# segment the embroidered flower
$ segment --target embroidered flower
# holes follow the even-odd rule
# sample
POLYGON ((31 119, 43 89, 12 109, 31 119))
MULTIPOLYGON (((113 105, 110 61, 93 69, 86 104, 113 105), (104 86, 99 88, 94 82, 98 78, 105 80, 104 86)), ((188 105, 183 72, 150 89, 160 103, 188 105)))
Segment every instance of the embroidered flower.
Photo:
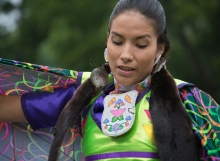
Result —
POLYGON ((109 120, 106 118, 103 122, 103 124, 105 124, 109 123, 109 120))
POLYGON ((124 119, 127 121, 131 120, 132 119, 131 116, 128 116, 124 119))
POLYGON ((115 104, 114 108, 116 108, 116 106, 119 110, 120 107, 125 105, 126 104, 122 101, 124 100, 118 99, 115 104))
MULTIPOLYGON (((118 117, 122 116, 123 117, 119 120, 124 120, 123 116, 122 115, 126 110, 126 108, 121 108, 119 109, 112 110, 109 112, 111 112, 113 116, 118 118, 118 117)), ((113 120, 113 122, 114 122, 114 121, 113 120)))
POLYGON ((116 124, 112 126, 112 130, 115 132, 118 132, 116 131, 120 130, 120 124, 116 123, 116 124))
POLYGON ((116 103, 116 104, 120 104, 124 102, 120 99, 118 99, 116 103))

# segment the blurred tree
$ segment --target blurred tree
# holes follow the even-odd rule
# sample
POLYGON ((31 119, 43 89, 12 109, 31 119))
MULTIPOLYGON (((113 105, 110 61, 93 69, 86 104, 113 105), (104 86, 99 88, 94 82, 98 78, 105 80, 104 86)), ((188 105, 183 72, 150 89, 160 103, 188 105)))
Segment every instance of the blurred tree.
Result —
POLYGON ((58 66, 64 68, 72 68, 76 70, 90 70, 94 68, 90 66, 90 58, 95 64, 100 65, 104 61, 103 56, 103 52, 104 52, 107 33, 107 25, 110 14, 113 7, 116 2, 112 1, 108 2, 100 0, 96 1, 57 1, 55 2, 51 0, 46 1, 42 0, 35 1, 33 0, 24 0, 22 5, 20 8, 22 12, 22 18, 19 23, 18 29, 14 32, 7 35, 0 35, 1 43, 0 47, 1 57, 23 61, 33 62, 39 64, 44 64, 52 66, 58 66))
POLYGON ((164 7, 167 14, 168 33, 171 41, 172 49, 170 62, 168 63, 168 67, 174 77, 191 82, 195 84, 201 89, 205 91, 211 95, 220 103, 220 74, 220 48, 219 44, 220 30, 220 21, 218 21, 220 14, 220 0, 210 0, 204 3, 204 2, 197 0, 192 1, 188 0, 184 1, 176 0, 163 0, 162 3, 164 7))
MULTIPOLYGON (((90 59, 99 66, 104 62, 103 53, 105 48, 108 20, 112 10, 117 0, 106 1, 100 0, 63 1, 41 0, 23 0, 22 4, 19 8, 23 17, 19 21, 17 30, 7 34, 0 34, 0 51, 1 57, 34 63, 78 70, 90 70, 94 68, 90 66, 90 59)), ((168 68, 174 77, 193 83, 214 97, 220 103, 220 88, 219 84, 220 80, 220 48, 219 44, 220 30, 220 21, 217 20, 220 16, 220 0, 211 0, 204 2, 200 0, 196 0, 192 1, 188 0, 183 1, 177 0, 161 0, 166 12, 168 33, 171 41, 172 48, 171 57, 168 63, 168 68)), ((0 12, 9 12, 15 8, 9 3, 0 3, 0 12)))

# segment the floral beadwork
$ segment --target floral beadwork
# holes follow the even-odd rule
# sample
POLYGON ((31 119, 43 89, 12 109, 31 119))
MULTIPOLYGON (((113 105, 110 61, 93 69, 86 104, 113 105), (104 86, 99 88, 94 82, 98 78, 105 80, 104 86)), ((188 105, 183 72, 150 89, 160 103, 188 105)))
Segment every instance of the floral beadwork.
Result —
POLYGON ((123 101, 120 99, 118 99, 115 104, 114 107, 115 109, 117 106, 118 110, 120 107, 125 105, 123 101))
POLYGON ((117 136, 122 134, 126 132, 132 127, 135 117, 135 102, 138 94, 136 90, 134 90, 121 94, 116 94, 108 95, 104 100, 104 109, 102 117, 101 126, 104 133, 105 134, 109 136, 117 136))

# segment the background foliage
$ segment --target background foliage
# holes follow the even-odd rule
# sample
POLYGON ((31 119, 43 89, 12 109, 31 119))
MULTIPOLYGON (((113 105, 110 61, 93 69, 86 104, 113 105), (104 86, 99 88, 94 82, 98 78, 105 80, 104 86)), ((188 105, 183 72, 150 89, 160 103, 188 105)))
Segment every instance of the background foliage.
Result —
MULTIPOLYGON (((108 20, 112 10, 118 0, 82 0, 78 1, 68 0, 63 1, 59 0, 23 0, 21 5, 15 5, 7 0, 0 0, 0 14, 7 14, 15 10, 19 10, 21 16, 17 24, 16 30, 8 32, 5 26, 0 24, 0 57, 39 64, 84 71, 94 69, 90 65, 90 58, 96 64, 100 66, 103 62, 103 53, 106 46, 106 37, 108 20)), ((174 77, 196 84, 201 89, 212 95, 217 102, 220 102, 220 47, 219 43, 220 31, 220 23, 219 19, 220 15, 220 0, 214 0, 205 1, 201 0, 183 0, 161 0, 166 12, 168 32, 172 48, 171 57, 168 63, 168 68, 174 77)))

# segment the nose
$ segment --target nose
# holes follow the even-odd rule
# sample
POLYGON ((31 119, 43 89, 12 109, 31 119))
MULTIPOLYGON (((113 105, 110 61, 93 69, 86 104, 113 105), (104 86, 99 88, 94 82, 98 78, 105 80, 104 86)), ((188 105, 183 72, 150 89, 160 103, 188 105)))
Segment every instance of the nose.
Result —
POLYGON ((121 60, 125 62, 129 62, 133 60, 133 57, 132 48, 130 44, 125 44, 127 45, 124 45, 120 58, 121 60))

